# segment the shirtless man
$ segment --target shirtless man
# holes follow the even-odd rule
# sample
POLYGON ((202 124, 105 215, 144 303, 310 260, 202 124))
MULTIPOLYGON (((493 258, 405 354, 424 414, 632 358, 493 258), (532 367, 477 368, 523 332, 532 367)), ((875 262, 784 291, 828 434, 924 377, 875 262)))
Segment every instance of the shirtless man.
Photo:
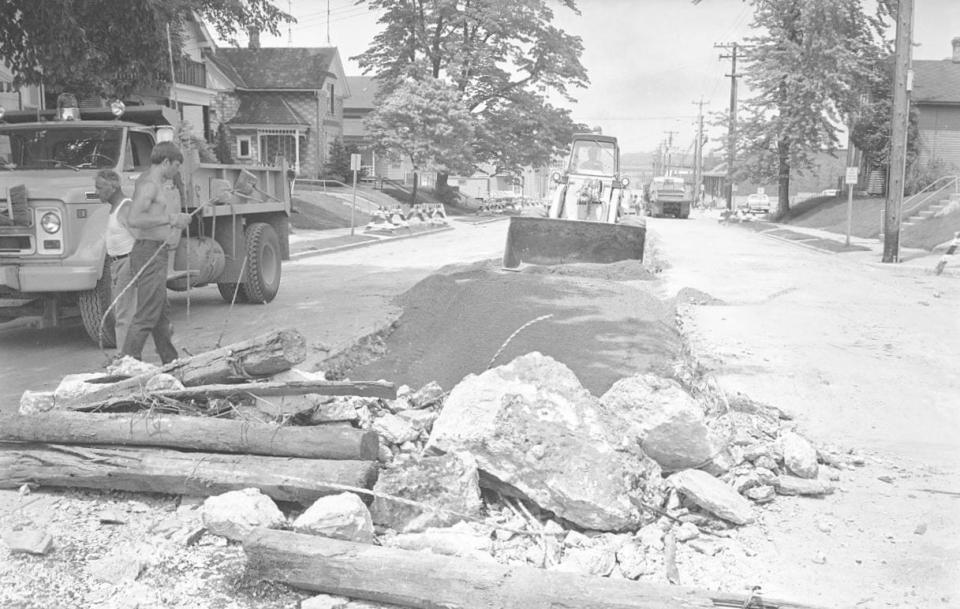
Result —
POLYGON ((163 183, 178 174, 183 158, 182 154, 172 142, 161 142, 154 147, 151 156, 151 167, 137 179, 127 222, 136 239, 129 254, 131 273, 135 276, 144 269, 136 284, 136 309, 120 353, 142 360, 142 351, 148 336, 152 335, 157 352, 164 365, 178 358, 178 354, 171 341, 172 325, 168 316, 168 304, 166 292, 166 276, 168 265, 168 243, 176 243, 176 237, 190 222, 189 213, 168 214, 164 195, 163 183))

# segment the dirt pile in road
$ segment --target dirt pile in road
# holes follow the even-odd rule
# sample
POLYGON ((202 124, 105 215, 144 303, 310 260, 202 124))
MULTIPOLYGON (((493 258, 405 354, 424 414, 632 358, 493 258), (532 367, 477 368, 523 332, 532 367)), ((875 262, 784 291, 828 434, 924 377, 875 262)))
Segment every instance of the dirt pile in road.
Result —
POLYGON ((648 280, 654 275, 639 262, 633 261, 608 265, 581 264, 558 267, 531 267, 522 272, 501 271, 494 260, 470 266, 444 269, 420 282, 398 299, 403 311, 394 327, 377 339, 376 353, 366 343, 367 354, 353 352, 340 360, 324 363, 338 375, 358 379, 382 379, 418 387, 435 380, 448 391, 469 373, 477 373, 531 351, 541 352, 569 366, 587 389, 599 396, 620 378, 642 371, 668 368, 680 352, 681 340, 675 325, 673 303, 659 298, 652 288, 637 287, 633 280, 648 280))

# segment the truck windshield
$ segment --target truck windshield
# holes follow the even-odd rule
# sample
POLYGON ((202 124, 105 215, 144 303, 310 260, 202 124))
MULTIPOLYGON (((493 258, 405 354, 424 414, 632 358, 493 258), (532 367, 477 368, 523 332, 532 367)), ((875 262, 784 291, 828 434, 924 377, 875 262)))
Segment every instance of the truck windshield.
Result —
POLYGON ((57 168, 84 169, 114 168, 119 155, 122 139, 122 128, 93 128, 81 126, 59 127, 38 126, 34 128, 0 128, 0 170, 33 170, 57 168))

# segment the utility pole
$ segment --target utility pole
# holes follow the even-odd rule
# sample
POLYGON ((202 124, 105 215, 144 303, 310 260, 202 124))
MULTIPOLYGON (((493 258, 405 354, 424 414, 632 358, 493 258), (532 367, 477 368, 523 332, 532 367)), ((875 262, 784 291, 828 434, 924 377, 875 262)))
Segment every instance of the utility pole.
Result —
POLYGON ((698 122, 694 154, 694 201, 699 203, 703 178, 702 172, 703 154, 703 106, 705 102, 702 97, 698 102, 691 102, 698 105, 698 122))
POLYGON ((730 54, 720 54, 719 59, 731 59, 731 73, 725 75, 731 79, 729 119, 728 128, 727 180, 726 188, 727 209, 733 209, 734 166, 736 153, 737 117, 737 79, 743 75, 737 74, 737 67, 738 51, 743 47, 736 42, 731 43, 715 43, 714 48, 732 49, 730 54))
POLYGON ((901 216, 906 160, 906 152, 909 110, 910 74, 912 38, 913 0, 899 0, 899 7, 897 13, 897 22, 893 95, 893 113, 891 131, 891 150, 888 171, 888 184, 884 215, 884 246, 882 262, 891 263, 899 261, 899 241, 901 226, 901 216))
POLYGON ((671 163, 672 142, 674 134, 678 132, 674 131, 664 131, 668 136, 666 147, 665 156, 665 167, 663 175, 670 175, 671 163))

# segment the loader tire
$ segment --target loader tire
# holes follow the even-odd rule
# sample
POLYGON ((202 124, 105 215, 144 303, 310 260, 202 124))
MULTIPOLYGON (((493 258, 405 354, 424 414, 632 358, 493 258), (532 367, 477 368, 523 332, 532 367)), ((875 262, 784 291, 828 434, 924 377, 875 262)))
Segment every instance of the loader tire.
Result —
POLYGON ((218 289, 225 302, 229 303, 233 302, 238 303, 245 303, 249 302, 244 289, 244 285, 240 283, 238 288, 238 283, 217 283, 218 289), (236 293, 235 299, 234 301, 234 296, 236 293))
MULTIPOLYGON (((110 265, 109 261, 105 261, 102 275, 93 289, 81 292, 78 296, 78 303, 81 320, 85 331, 96 344, 101 344, 100 323, 104 313, 109 307, 112 302, 110 265)), ((112 310, 103 323, 102 347, 116 347, 115 318, 112 310)))
POLYGON ((281 278, 281 263, 282 253, 278 237, 274 228, 269 223, 253 223, 245 229, 246 251, 246 277, 243 286, 248 302, 256 304, 261 304, 271 302, 278 292, 281 278))
POLYGON ((683 219, 688 219, 690 214, 690 207, 688 206, 683 206, 685 207, 681 207, 681 209, 678 215, 678 218, 683 219))

